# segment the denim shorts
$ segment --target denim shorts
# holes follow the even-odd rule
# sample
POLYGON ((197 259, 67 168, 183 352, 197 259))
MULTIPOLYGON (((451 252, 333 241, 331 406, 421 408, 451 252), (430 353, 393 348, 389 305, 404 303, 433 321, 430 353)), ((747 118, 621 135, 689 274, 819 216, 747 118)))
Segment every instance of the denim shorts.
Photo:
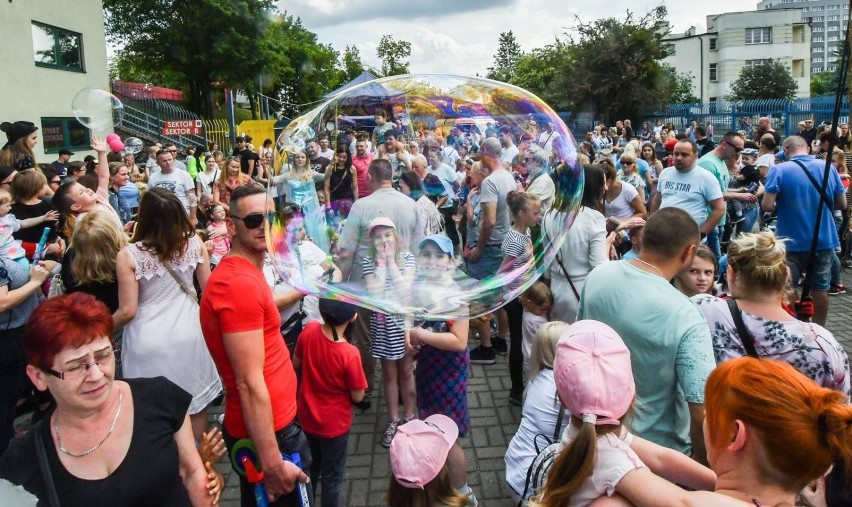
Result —
POLYGON ((502 251, 500 245, 486 245, 483 249, 479 258, 475 261, 468 261, 467 266, 467 273, 472 279, 481 280, 496 274, 502 263, 503 259, 502 251))
MULTIPOLYGON (((815 291, 820 291, 825 292, 830 288, 831 266, 833 249, 817 250, 811 278, 811 289, 815 291)), ((791 283, 795 286, 799 286, 799 282, 808 260, 809 252, 791 252, 787 251, 787 264, 791 273, 791 283)))

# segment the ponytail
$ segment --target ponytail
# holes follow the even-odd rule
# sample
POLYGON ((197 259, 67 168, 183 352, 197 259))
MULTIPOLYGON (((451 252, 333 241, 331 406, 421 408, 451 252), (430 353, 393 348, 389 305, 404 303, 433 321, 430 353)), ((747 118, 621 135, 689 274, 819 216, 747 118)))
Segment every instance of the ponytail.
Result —
MULTIPOLYGON (((591 475, 596 461, 597 437, 596 425, 591 422, 582 422, 577 434, 568 447, 559 454, 548 474, 544 490, 530 500, 529 507, 561 507, 569 504, 571 496, 579 490, 591 475)), ((576 424, 576 418, 572 417, 572 424, 576 424)))

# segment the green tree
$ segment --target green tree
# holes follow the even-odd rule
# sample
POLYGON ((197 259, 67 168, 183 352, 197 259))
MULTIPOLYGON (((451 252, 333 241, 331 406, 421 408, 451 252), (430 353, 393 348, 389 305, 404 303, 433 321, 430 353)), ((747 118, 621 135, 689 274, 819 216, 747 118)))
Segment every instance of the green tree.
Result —
POLYGON ((561 41, 557 40, 553 43, 542 48, 536 48, 529 52, 522 55, 517 59, 511 83, 527 90, 535 94, 556 110, 561 111, 571 109, 572 104, 563 87, 564 81, 562 73, 564 69, 570 68, 572 64, 570 46, 561 41))
POLYGON ((796 96, 797 86, 789 68, 776 59, 770 61, 742 69, 737 79, 733 84, 728 99, 736 101, 742 100, 779 98, 792 99, 796 96))
POLYGON ((811 96, 835 95, 837 91, 839 76, 837 69, 832 71, 826 71, 818 73, 812 75, 810 85, 810 92, 811 96))
POLYGON ((521 48, 512 31, 500 33, 498 41, 498 47, 497 52, 494 56, 494 67, 488 67, 487 78, 505 82, 510 82, 514 76, 516 67, 520 58, 523 54, 521 48))
POLYGON ((354 46, 346 46, 346 47, 341 58, 341 63, 343 74, 341 81, 345 83, 348 82, 357 77, 365 71, 365 68, 358 49, 354 46))
POLYGON ((396 41, 391 35, 383 35, 377 47, 377 56, 382 61, 381 72, 384 76, 400 75, 409 73, 409 64, 407 60, 411 53, 411 43, 403 40, 396 41))
POLYGON ((534 50, 519 59, 511 82, 529 89, 558 109, 592 113, 609 123, 623 118, 638 118, 643 110, 657 107, 670 101, 673 84, 661 62, 668 54, 668 48, 663 39, 668 30, 665 6, 658 6, 639 18, 629 11, 624 19, 608 18, 587 22, 577 21, 570 34, 543 48, 534 50))
POLYGON ((690 72, 682 73, 678 73, 675 68, 667 64, 663 64, 665 83, 662 85, 668 88, 667 94, 669 103, 691 104, 700 102, 700 99, 694 95, 693 90, 694 75, 690 72))

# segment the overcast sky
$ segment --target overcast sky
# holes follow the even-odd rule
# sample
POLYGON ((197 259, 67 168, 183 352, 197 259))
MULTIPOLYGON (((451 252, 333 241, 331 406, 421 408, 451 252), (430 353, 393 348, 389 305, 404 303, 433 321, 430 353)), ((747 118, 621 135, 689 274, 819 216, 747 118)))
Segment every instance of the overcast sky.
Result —
MULTIPOLYGON (((412 43, 412 53, 409 60, 411 73, 451 73, 467 75, 484 74, 493 61, 500 32, 512 30, 523 51, 546 45, 575 23, 575 14, 586 20, 610 17, 623 18, 628 8, 641 15, 660 2, 652 0, 621 0, 576 2, 567 0, 411 0, 396 2, 379 0, 279 0, 279 8, 300 18, 306 28, 316 33, 321 43, 329 43, 341 53, 347 45, 356 45, 366 64, 380 68, 376 47, 383 33, 412 43)), ((703 33, 707 15, 756 9, 757 0, 717 0, 713 2, 665 1, 673 31, 681 32, 694 25, 703 33)))

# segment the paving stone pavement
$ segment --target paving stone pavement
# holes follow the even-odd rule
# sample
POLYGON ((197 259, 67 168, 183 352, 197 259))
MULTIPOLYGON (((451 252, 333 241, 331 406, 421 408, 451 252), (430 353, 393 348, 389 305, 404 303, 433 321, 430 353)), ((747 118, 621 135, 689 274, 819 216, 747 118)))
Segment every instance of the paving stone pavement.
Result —
MULTIPOLYGON (((460 440, 466 454, 469 485, 473 488, 482 507, 511 507, 511 503, 503 491, 505 473, 503 457, 520 421, 521 408, 509 404, 507 398, 510 385, 507 358, 498 355, 496 365, 471 365, 468 392, 471 421, 470 435, 460 440)), ((387 420, 383 402, 377 407, 377 399, 374 393, 373 407, 362 414, 356 409, 349 442, 345 481, 341 491, 340 506, 381 506, 390 476, 388 451, 379 442, 387 420)), ((848 354, 852 355, 852 287, 850 293, 845 295, 831 296, 827 327, 844 347, 848 354)), ((223 507, 239 507, 238 478, 224 461, 216 466, 226 477, 227 488, 220 502, 223 507)), ((852 275, 843 274, 846 287, 852 286, 852 275)), ((221 413, 222 407, 215 407, 211 414, 221 413)), ((378 373, 375 385, 380 386, 381 377, 378 373)), ((472 349, 476 344, 471 340, 469 345, 472 349)))

